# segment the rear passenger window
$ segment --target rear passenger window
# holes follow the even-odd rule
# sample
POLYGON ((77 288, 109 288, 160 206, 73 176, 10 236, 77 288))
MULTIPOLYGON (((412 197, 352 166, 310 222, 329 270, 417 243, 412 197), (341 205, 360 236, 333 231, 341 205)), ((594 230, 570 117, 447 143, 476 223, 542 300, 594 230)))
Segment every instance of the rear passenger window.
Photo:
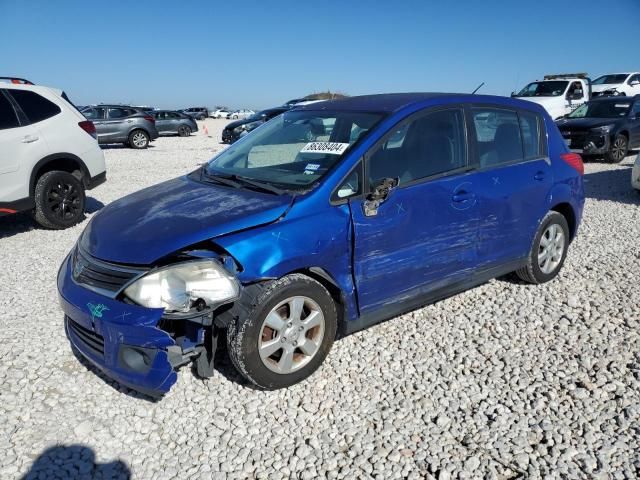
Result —
POLYGON ((126 109, 118 108, 110 108, 108 111, 108 118, 111 119, 115 119, 122 118, 128 115, 127 114, 125 110, 126 109))
POLYGON ((521 133, 523 141, 525 159, 529 159, 538 158, 544 156, 541 146, 540 127, 540 121, 538 115, 533 113, 520 111, 518 114, 521 133))
POLYGON ((0 130, 6 129, 15 128, 20 126, 16 114, 12 105, 0 90, 0 130))
POLYGON ((384 178, 399 178, 401 184, 462 168, 466 165, 466 142, 464 118, 462 110, 456 109, 450 109, 428 113, 404 124, 392 131, 386 142, 377 148, 371 156, 369 163, 369 178, 371 182, 375 183, 384 178))
POLYGON ((523 161, 523 147, 518 116, 515 111, 490 108, 473 108, 473 115, 480 163, 480 167, 487 167, 519 161, 523 161))
POLYGON ((31 123, 39 122, 59 114, 61 110, 57 105, 38 94, 32 91, 12 89, 10 93, 11 95, 19 105, 26 116, 31 123))

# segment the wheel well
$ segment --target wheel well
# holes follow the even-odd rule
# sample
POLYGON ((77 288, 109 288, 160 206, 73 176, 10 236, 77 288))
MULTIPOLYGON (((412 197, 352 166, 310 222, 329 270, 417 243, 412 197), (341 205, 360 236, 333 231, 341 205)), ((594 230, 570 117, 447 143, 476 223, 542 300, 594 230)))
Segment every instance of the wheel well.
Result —
POLYGON ((46 173, 52 171, 63 171, 68 172, 75 176, 86 187, 89 176, 88 170, 82 161, 70 155, 61 155, 59 156, 47 157, 36 164, 31 176, 30 187, 30 196, 33 196, 35 191, 35 186, 39 178, 46 173))
POLYGON ((553 207, 551 210, 559 213, 564 216, 566 220, 569 227, 570 234, 570 238, 573 239, 575 235, 576 229, 576 220, 575 213, 573 209, 569 203, 562 203, 553 207))
POLYGON ((345 318, 345 313, 346 306, 342 291, 339 287, 333 280, 330 275, 320 268, 312 267, 311 268, 299 270, 291 273, 298 273, 303 274, 315 280, 324 286, 330 294, 336 304, 336 309, 338 317, 338 331, 345 318))
POLYGON ((624 131, 622 131, 618 133, 624 135, 627 139, 628 141, 629 137, 629 133, 628 132, 623 130, 624 131))

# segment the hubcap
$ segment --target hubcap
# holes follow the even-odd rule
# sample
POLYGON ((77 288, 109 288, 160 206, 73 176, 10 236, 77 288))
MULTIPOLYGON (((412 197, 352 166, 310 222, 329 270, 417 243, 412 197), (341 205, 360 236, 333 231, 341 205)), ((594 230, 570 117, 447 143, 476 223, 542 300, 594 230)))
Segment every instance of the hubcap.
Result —
POLYGON ((550 224, 544 232, 540 240, 538 256, 538 263, 541 271, 545 274, 549 274, 555 271, 560 263, 565 247, 565 236, 561 227, 557 224, 550 224))
POLYGON ((318 352, 323 339, 325 327, 324 315, 317 303, 308 297, 300 296, 295 296, 282 301, 268 313, 263 323, 258 341, 258 352, 263 363, 269 370, 281 374, 289 374, 299 369, 308 363, 318 352))
POLYGON ((65 220, 73 219, 77 216, 80 209, 80 197, 79 193, 73 185, 61 182, 56 182, 47 193, 47 204, 50 212, 54 214, 57 218, 65 220))
POLYGON ((136 147, 143 147, 146 143, 146 138, 144 134, 140 132, 137 133, 133 135, 133 142, 136 147))
POLYGON ((623 138, 617 138, 614 142, 612 149, 612 155, 614 159, 618 160, 622 160, 626 153, 626 140, 623 138))

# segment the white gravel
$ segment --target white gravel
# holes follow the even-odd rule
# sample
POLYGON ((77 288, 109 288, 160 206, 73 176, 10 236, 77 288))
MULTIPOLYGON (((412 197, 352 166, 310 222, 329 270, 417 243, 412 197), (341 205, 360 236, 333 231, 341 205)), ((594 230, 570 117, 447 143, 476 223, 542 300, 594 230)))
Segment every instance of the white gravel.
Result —
MULTIPOLYGON (((227 360, 211 379, 201 381, 185 368, 168 396, 155 403, 114 383, 74 358, 64 334, 55 283, 57 268, 87 222, 63 232, 40 230, 25 216, 0 218, 0 478, 61 478, 272 478, 442 478, 638 478, 640 474, 640 305, 640 196, 629 188, 631 156, 622 165, 586 164, 587 197, 584 221, 560 277, 545 286, 528 286, 511 278, 491 281, 483 286, 338 341, 323 366, 308 382, 277 392, 259 392, 243 384, 227 360)), ((120 148, 106 149, 108 182, 89 193, 93 210, 137 189, 190 171, 222 147, 218 142, 222 121, 207 120, 211 139, 200 133, 189 138, 160 138, 147 152, 120 148)))

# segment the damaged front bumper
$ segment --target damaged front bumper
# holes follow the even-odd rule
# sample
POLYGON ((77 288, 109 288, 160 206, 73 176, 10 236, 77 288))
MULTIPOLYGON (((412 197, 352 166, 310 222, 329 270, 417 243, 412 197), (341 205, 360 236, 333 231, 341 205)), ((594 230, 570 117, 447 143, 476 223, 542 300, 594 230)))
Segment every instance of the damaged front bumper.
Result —
POLYGON ((64 261, 59 271, 57 281, 61 306, 65 315, 65 328, 66 334, 75 350, 108 376, 133 389, 154 397, 160 396, 168 391, 177 379, 176 368, 189 362, 200 355, 204 349, 206 328, 204 320, 179 322, 179 332, 170 332, 176 321, 163 318, 164 309, 153 309, 125 303, 91 291, 77 284, 72 277, 71 253, 64 261))

